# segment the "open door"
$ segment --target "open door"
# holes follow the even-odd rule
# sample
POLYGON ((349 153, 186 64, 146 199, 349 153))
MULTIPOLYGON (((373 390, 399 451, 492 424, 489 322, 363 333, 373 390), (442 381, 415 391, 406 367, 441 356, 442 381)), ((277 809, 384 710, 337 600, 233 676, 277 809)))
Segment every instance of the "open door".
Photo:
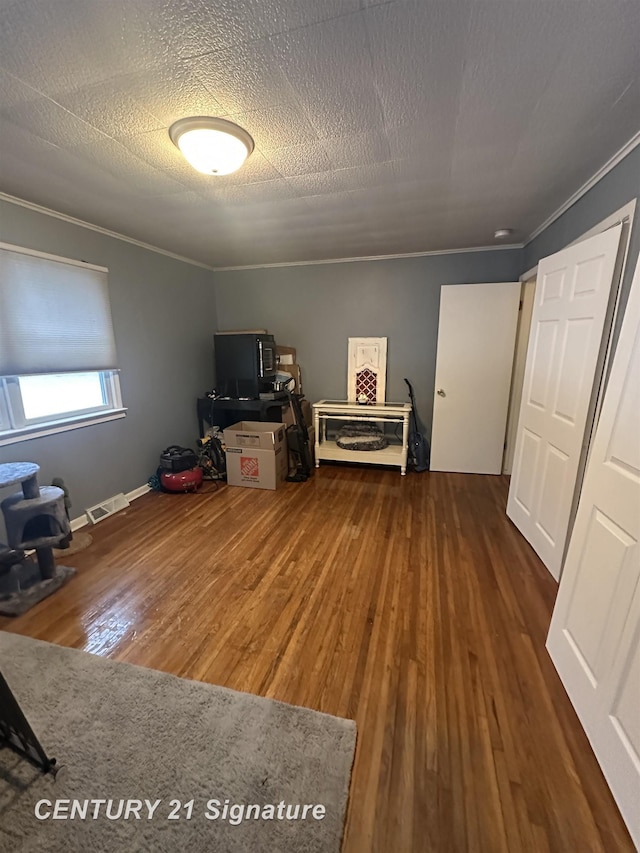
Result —
POLYGON ((501 474, 509 396, 521 286, 520 282, 441 286, 430 470, 468 473, 501 474))
POLYGON ((547 640, 548 649, 593 748, 635 844, 640 848, 640 554, 640 371, 640 262, 636 270, 587 467, 578 509, 547 640))
POLYGON ((587 420, 609 304, 609 298, 622 226, 619 225, 543 260, 539 263, 516 444, 514 465, 507 507, 507 513, 557 580, 560 574, 587 420))

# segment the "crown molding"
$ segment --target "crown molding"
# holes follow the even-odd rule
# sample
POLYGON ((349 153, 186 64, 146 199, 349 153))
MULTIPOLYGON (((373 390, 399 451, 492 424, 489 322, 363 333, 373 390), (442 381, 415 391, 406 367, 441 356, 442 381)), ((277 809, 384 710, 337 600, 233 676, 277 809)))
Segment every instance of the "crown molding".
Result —
POLYGON ((530 243, 571 207, 611 171, 640 144, 640 130, 627 142, 590 178, 568 199, 527 237, 523 245, 526 246, 530 243))
POLYGON ((395 259, 412 258, 479 252, 520 249, 524 248, 524 243, 460 248, 455 249, 380 255, 304 261, 280 262, 266 264, 244 265, 212 268, 214 272, 234 271, 316 265, 364 262, 395 259))
POLYGON ((74 217, 2 192, 0 192, 0 201, 4 201, 60 220, 133 245, 194 266, 209 270, 214 270, 211 266, 195 260, 144 242, 128 236, 74 217))
POLYGON ((418 252, 304 261, 280 262, 265 264, 243 265, 215 267, 138 240, 125 235, 5 193, 0 192, 0 200, 20 206, 66 222, 139 247, 194 266, 215 272, 219 272, 315 265, 359 262, 435 256, 476 252, 521 249, 525 247, 561 216, 611 171, 640 144, 640 130, 627 142, 590 178, 570 197, 545 220, 521 243, 418 252))

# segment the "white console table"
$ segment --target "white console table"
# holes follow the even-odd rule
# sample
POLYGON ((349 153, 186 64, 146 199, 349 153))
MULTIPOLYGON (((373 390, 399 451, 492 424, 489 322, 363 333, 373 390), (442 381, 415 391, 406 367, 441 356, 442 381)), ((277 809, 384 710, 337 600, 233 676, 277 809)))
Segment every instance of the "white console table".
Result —
POLYGON ((388 465, 400 467, 402 476, 406 474, 409 429, 409 419, 411 411, 411 403, 381 403, 373 405, 363 405, 344 401, 322 400, 312 404, 315 430, 315 466, 319 467, 320 460, 388 465), (331 438, 331 428, 328 422, 365 421, 374 422, 381 425, 392 424, 402 427, 402 439, 386 435, 390 442, 388 447, 373 451, 349 450, 338 447, 335 440, 331 438))

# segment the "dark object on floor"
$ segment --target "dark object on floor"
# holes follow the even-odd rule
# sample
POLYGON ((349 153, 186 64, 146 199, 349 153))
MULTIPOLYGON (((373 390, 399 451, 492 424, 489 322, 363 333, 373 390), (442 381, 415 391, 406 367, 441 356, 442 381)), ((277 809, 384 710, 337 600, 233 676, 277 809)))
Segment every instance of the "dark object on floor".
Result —
POLYGON ((411 425, 408 444, 409 464, 418 473, 429 470, 430 458, 430 447, 418 418, 413 388, 409 380, 405 378, 404 380, 408 387, 412 408, 410 419, 411 419, 411 425))
POLYGON ((158 467, 155 473, 150 476, 148 480, 148 484, 151 489, 155 491, 164 491, 161 482, 161 475, 163 472, 162 468, 158 467))
POLYGON ((172 445, 165 449, 160 456, 160 466, 163 470, 171 472, 180 472, 192 469, 196 466, 198 461, 196 453, 190 448, 186 448, 176 445, 172 445))
POLYGON ((354 421, 347 423, 341 427, 336 436, 336 443, 338 447, 349 450, 366 451, 374 451, 383 449, 388 446, 388 440, 381 429, 374 422, 366 421, 359 422, 354 421))
POLYGON ((52 772, 55 778, 56 771, 55 764, 57 759, 48 757, 22 711, 19 704, 2 674, 0 672, 0 747, 6 746, 37 767, 45 773, 52 772))
POLYGON ((301 396, 286 389, 294 419, 294 423, 287 427, 286 434, 288 450, 295 463, 295 467, 286 478, 288 482, 305 482, 312 473, 312 462, 308 430, 300 404, 301 396))
POLYGON ((205 479, 216 480, 222 480, 226 479, 226 457, 223 446, 222 433, 219 428, 216 426, 209 429, 203 437, 197 441, 199 450, 198 457, 198 466, 202 468, 205 479))
POLYGON ((203 470, 197 466, 191 469, 177 472, 163 471, 160 476, 161 485, 165 491, 176 492, 194 492, 202 485, 203 479, 203 470))

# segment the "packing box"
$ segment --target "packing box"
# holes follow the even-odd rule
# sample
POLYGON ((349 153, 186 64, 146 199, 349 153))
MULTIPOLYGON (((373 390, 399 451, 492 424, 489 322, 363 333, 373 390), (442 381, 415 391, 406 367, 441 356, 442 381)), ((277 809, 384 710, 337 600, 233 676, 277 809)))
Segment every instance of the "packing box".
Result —
POLYGON ((289 389, 298 394, 303 394, 302 385, 301 370, 299 365, 295 364, 284 364, 280 363, 277 368, 277 374, 287 374, 294 377, 295 381, 294 388, 289 389))
POLYGON ((227 427, 224 431, 224 441, 226 446, 259 448, 274 451, 285 442, 284 427, 282 423, 254 421, 242 421, 227 427))
POLYGON ((246 422, 242 421, 224 430, 224 436, 226 448, 227 484, 234 486, 275 490, 288 474, 288 457, 284 424, 261 422, 246 422))
POLYGON ((279 364, 288 365, 296 364, 296 349, 292 347, 276 345, 276 353, 279 358, 279 364))

